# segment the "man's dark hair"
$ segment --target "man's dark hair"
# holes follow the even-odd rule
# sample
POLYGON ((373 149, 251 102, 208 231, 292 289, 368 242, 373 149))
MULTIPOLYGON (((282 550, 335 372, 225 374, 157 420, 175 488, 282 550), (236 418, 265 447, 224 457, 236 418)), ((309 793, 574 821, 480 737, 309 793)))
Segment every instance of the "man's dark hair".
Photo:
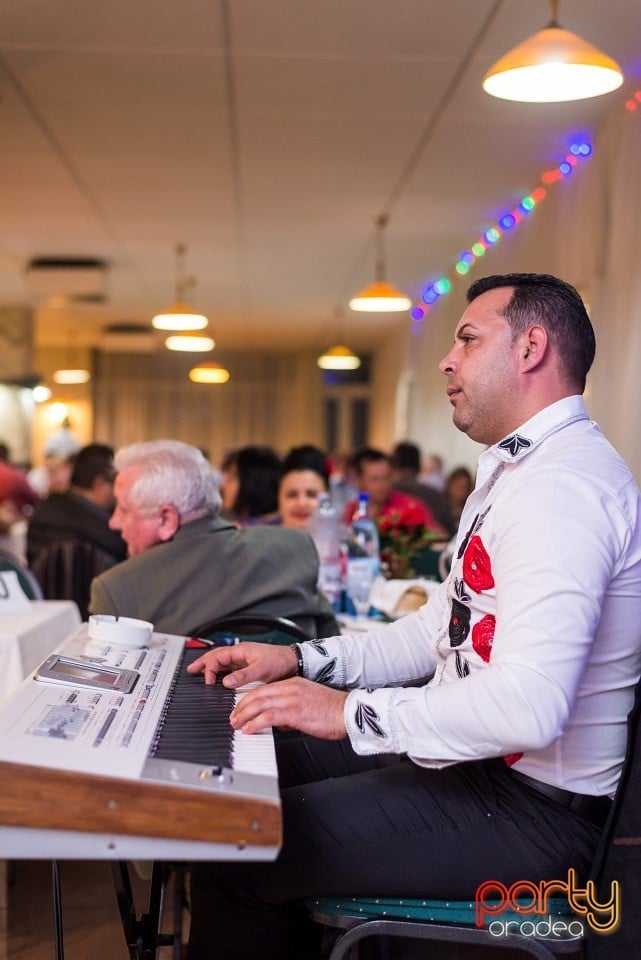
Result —
POLYGON ((293 471, 300 471, 309 470, 318 474, 327 486, 330 473, 326 454, 320 449, 314 445, 306 444, 290 449, 283 460, 281 467, 281 476, 293 471))
POLYGON ((483 293, 502 287, 513 287, 514 291, 505 309, 504 315, 512 330, 512 342, 533 323, 539 323, 548 332, 558 354, 561 366, 569 381, 583 392, 588 372, 594 359, 596 347, 594 330, 581 297, 573 286, 551 275, 542 274, 515 273, 504 275, 496 275, 479 279, 470 286, 467 292, 467 298, 470 303, 483 293))
POLYGON ((391 459, 392 464, 397 470, 409 472, 417 475, 420 471, 421 465, 421 454, 418 446, 408 441, 403 442, 399 442, 394 448, 391 459))
POLYGON ((369 447, 363 447, 356 451, 351 458, 351 465, 358 475, 362 474, 363 470, 364 463, 375 463, 383 461, 390 462, 390 458, 382 451, 378 449, 369 447))
POLYGON ((91 489, 94 480, 99 477, 112 481, 116 478, 113 460, 114 456, 114 450, 111 446, 100 444, 89 444, 79 450, 73 459, 73 469, 70 481, 71 485, 86 490, 91 489))

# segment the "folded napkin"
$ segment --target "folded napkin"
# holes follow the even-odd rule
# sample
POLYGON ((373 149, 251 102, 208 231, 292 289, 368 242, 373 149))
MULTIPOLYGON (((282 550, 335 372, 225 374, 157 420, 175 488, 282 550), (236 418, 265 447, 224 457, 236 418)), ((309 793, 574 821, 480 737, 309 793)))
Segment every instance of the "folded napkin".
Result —
POLYGON ((440 583, 424 579, 394 579, 388 580, 379 576, 374 582, 370 596, 370 600, 372 607, 389 617, 393 619, 416 610, 428 601, 430 596, 440 588, 440 583))

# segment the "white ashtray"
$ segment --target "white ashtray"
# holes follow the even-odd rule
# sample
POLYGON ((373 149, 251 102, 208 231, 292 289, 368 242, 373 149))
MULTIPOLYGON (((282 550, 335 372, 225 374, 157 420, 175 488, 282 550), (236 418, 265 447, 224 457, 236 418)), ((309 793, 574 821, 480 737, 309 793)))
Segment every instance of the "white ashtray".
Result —
POLYGON ((88 622, 88 638, 99 641, 131 648, 140 648, 149 645, 153 631, 153 623, 137 619, 125 617, 118 617, 110 615, 91 615, 88 622))

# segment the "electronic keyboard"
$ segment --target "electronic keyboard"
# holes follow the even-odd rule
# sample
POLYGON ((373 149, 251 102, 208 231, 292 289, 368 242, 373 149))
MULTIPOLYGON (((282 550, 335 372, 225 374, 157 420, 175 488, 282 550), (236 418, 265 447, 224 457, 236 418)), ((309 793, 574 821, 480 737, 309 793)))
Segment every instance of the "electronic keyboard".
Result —
POLYGON ((36 679, 37 670, 0 707, 0 857, 22 859, 268 860, 276 858, 281 842, 281 811, 272 731, 251 735, 232 730, 227 718, 236 701, 248 688, 231 691, 221 685, 206 686, 202 675, 187 674, 186 665, 206 650, 185 648, 186 638, 154 633, 148 647, 133 649, 87 638, 87 624, 81 625, 56 651, 64 662, 78 661, 78 678, 86 673, 90 681, 36 679), (92 686, 91 677, 108 678, 117 671, 135 677, 131 693, 98 681, 92 686))

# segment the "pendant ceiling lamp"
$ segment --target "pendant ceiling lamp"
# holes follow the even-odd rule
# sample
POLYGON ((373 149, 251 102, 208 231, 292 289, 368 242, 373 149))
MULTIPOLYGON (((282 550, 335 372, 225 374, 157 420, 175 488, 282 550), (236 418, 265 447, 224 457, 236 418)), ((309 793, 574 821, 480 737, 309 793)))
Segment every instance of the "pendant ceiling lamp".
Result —
POLYGON ((178 244, 175 249, 176 257, 175 301, 162 312, 152 318, 152 324, 154 328, 167 331, 196 330, 204 329, 208 324, 207 317, 199 313, 185 301, 187 286, 193 286, 196 278, 186 277, 184 268, 186 249, 185 244, 178 244))
POLYGON ((230 378, 230 374, 228 370, 220 364, 214 362, 200 364, 193 368, 189 372, 189 379, 193 382, 207 384, 225 384, 230 378))
POLYGON ((526 102, 557 102, 584 99, 601 95, 617 89, 624 81, 620 65, 598 49, 571 32, 562 28, 557 21, 558 0, 550 0, 551 19, 547 26, 508 52, 491 67, 484 77, 483 87, 486 92, 498 98, 526 102))
POLYGON ((54 382, 60 385, 74 385, 86 383, 91 379, 90 371, 84 368, 77 368, 67 368, 59 369, 53 372, 52 377, 54 382))
POLYGON ((208 352, 214 349, 215 345, 215 341, 211 337, 189 333, 182 334, 173 334, 167 337, 165 341, 165 345, 169 350, 183 352, 208 352))
POLYGON ((77 385, 87 383, 91 378, 91 371, 78 362, 78 356, 76 351, 73 346, 73 334, 68 330, 67 337, 68 344, 66 352, 66 363, 52 373, 52 379, 56 384, 63 385, 77 385))
POLYGON ((323 354, 318 357, 317 362, 318 366, 322 369, 329 370, 351 370, 358 369, 361 364, 360 358, 355 354, 346 345, 337 345, 326 350, 323 354))
MULTIPOLYGON (((359 368, 361 364, 360 358, 344 343, 340 343, 325 350, 317 359, 317 365, 324 370, 354 370, 359 368)), ((332 331, 338 333, 338 338, 345 338, 345 320, 343 308, 339 306, 335 308, 334 320, 332 324, 332 331)))
POLYGON ((375 281, 361 291, 349 301, 349 305, 352 310, 362 312, 399 312, 407 310, 411 307, 412 301, 385 280, 384 230, 388 221, 387 215, 381 215, 375 222, 376 265, 375 270, 375 281))

